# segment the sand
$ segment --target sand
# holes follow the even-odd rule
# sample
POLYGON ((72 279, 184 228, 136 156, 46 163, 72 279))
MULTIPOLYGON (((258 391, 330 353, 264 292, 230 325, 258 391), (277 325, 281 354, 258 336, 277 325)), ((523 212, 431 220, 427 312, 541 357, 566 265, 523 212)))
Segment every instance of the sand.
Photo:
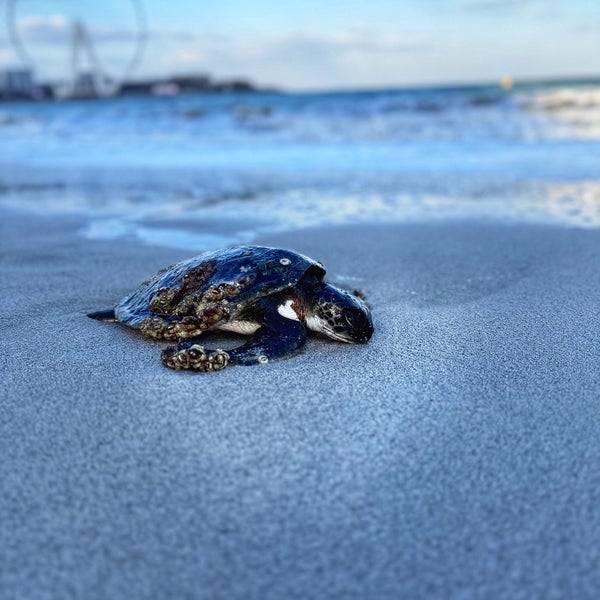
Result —
POLYGON ((4 599, 109 599, 206 598, 242 599, 379 598, 596 598, 600 587, 600 370, 600 232, 571 229, 470 223, 342 228, 259 239, 297 249, 325 262, 333 277, 364 290, 373 309, 377 332, 369 345, 360 348, 313 338, 299 357, 258 367, 235 367, 216 374, 176 373, 160 366, 161 346, 119 326, 87 320, 85 312, 109 306, 160 267, 190 255, 186 252, 126 243, 92 242, 76 235, 82 224, 74 218, 44 218, 1 212, 2 333, 0 410, 0 596, 4 599))

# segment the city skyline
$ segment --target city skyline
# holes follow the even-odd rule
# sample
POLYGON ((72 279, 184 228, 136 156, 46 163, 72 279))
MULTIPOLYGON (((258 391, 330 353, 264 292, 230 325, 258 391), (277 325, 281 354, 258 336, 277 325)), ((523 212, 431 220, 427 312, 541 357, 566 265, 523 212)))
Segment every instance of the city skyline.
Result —
MULTIPOLYGON (((390 0, 329 2, 325 5, 314 0, 299 3, 257 0, 250 6, 240 0, 195 2, 181 0, 167 4, 154 0, 143 1, 147 40, 144 57, 134 75, 139 78, 189 73, 209 73, 219 78, 246 77, 260 85, 300 90, 383 87, 495 81, 507 74, 516 79, 589 76, 600 75, 600 3, 590 0, 567 3, 556 0, 434 0, 394 2, 390 0)), ((107 72, 119 76, 131 58, 136 25, 132 3, 113 2, 85 4, 67 0, 48 1, 24 0, 17 3, 15 22, 20 35, 34 59, 37 77, 55 79, 64 76, 69 64, 69 29, 74 18, 84 23, 107 72)), ((0 68, 23 63, 10 44, 9 29, 3 21, 0 31, 0 68)), ((7 0, 0 0, 0 8, 6 14, 7 0)))

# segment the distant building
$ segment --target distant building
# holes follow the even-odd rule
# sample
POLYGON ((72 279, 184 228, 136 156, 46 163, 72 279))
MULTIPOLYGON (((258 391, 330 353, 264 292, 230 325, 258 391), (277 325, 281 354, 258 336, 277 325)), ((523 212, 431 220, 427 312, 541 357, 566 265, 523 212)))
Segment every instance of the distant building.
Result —
POLYGON ((208 75, 188 75, 186 76, 176 76, 170 77, 167 81, 167 83, 176 85, 181 93, 185 93, 206 92, 213 91, 214 85, 211 79, 208 75))
POLYGON ((156 86, 155 82, 151 81, 138 81, 134 82, 126 82, 121 85, 119 89, 119 94, 125 96, 147 96, 152 94, 153 86, 156 86))
POLYGON ((175 83, 169 82, 160 82, 153 85, 151 89, 151 93, 156 96, 166 96, 166 97, 179 95, 180 91, 180 87, 175 83))
POLYGON ((215 91, 224 92, 232 92, 237 93, 252 92, 257 91, 253 84, 245 80, 230 80, 226 81, 220 82, 214 86, 215 91))
POLYGON ((124 96, 141 96, 145 95, 164 96, 176 96, 182 94, 229 92, 248 92, 257 91, 256 87, 247 80, 229 80, 223 81, 213 80, 209 75, 200 75, 180 75, 167 78, 141 81, 126 81, 121 85, 119 93, 124 96))
POLYGON ((0 97, 7 98, 33 98, 35 87, 31 70, 27 69, 6 69, 0 71, 0 97))

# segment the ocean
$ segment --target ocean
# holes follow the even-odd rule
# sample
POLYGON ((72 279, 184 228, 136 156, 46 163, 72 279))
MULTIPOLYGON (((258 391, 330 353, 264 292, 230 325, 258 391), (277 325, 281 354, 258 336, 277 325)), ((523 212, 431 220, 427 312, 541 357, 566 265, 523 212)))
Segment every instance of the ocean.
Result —
POLYGON ((43 214, 72 214, 82 217, 81 234, 91 239, 123 239, 199 251, 229 244, 251 242, 264 234, 355 223, 394 223, 468 219, 549 224, 591 228, 600 227, 600 82, 573 82, 519 85, 508 91, 494 86, 304 93, 213 94, 172 97, 115 98, 106 100, 0 104, 0 205, 43 214))

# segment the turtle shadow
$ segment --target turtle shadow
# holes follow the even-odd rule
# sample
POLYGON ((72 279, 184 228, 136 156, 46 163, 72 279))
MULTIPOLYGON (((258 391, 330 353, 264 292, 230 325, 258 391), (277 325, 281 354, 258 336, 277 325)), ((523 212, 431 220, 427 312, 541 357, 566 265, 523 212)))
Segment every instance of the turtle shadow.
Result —
POLYGON ((184 339, 177 340, 169 339, 156 339, 149 337, 139 330, 118 322, 110 324, 119 329, 119 334, 123 334, 131 340, 136 342, 140 341, 146 344, 150 343, 160 347, 175 346, 182 341, 200 344, 201 346, 217 347, 224 350, 230 350, 248 341, 249 336, 232 332, 217 330, 209 330, 204 332, 199 335, 184 339))

